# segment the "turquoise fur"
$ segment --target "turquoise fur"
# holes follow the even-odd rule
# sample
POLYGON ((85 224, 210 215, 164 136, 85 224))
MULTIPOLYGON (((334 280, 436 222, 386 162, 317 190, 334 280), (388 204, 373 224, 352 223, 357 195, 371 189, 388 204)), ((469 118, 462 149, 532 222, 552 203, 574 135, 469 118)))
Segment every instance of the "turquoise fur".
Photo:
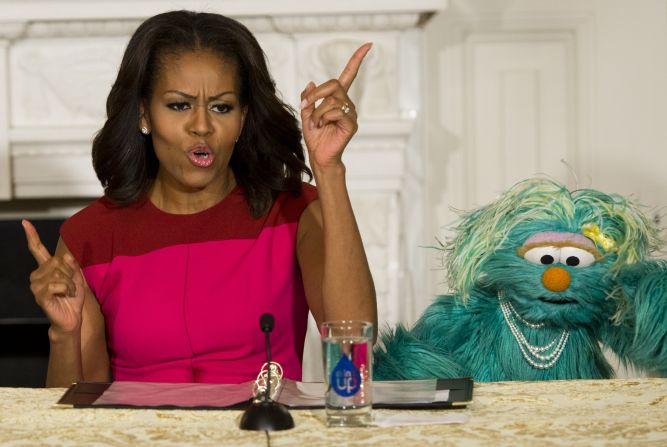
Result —
POLYGON ((649 260, 650 254, 660 246, 659 231, 634 203, 619 196, 606 194, 593 190, 570 191, 555 182, 537 179, 520 183, 491 205, 463 215, 453 239, 443 247, 453 293, 438 297, 410 330, 402 326, 382 332, 380 346, 374 350, 374 378, 385 380, 470 376, 479 381, 575 379, 596 379, 613 377, 613 370, 602 354, 600 343, 614 351, 624 364, 667 377, 667 261, 649 260), (516 252, 532 234, 548 231, 580 233, 586 224, 595 224, 614 245, 604 248, 601 241, 591 236, 601 257, 589 266, 557 265, 568 272, 571 282, 564 291, 553 291, 542 283, 542 273, 553 265, 530 262, 516 252), (514 320, 531 345, 543 346, 556 339, 567 329, 570 335, 560 357, 551 367, 540 369, 530 364, 524 357, 503 316, 498 295, 500 289, 522 319, 545 325, 536 329, 514 320), (575 302, 562 304, 564 298, 575 302))

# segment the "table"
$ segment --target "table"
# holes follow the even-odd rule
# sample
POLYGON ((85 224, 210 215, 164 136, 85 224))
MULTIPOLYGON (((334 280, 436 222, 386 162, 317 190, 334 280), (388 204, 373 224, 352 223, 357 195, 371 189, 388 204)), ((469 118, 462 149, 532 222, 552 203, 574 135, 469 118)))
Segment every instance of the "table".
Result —
POLYGON ((297 427, 291 430, 269 433, 241 431, 237 427, 242 412, 225 410, 177 410, 77 409, 57 408, 53 406, 65 389, 0 388, 0 445, 23 446, 51 445, 56 446, 168 446, 185 445, 208 446, 373 446, 481 446, 492 445, 561 446, 667 446, 667 379, 646 378, 621 380, 476 383, 473 403, 463 410, 441 410, 463 412, 471 416, 467 424, 344 429, 324 427, 324 410, 291 411, 297 427))

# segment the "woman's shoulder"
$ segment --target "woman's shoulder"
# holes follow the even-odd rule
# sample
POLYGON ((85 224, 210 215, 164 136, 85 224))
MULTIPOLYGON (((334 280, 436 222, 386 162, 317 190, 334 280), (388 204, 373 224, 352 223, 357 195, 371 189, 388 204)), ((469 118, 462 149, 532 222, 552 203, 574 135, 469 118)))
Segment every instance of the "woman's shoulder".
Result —
POLYGON ((98 221, 105 208, 103 204, 105 199, 103 197, 94 201, 78 211, 65 220, 61 228, 61 234, 64 229, 69 232, 74 231, 78 231, 84 229, 89 225, 98 221))
POLYGON ((302 195, 307 202, 308 203, 312 202, 318 198, 318 192, 316 186, 313 185, 305 182, 302 182, 302 195))
POLYGON ((63 224, 63 228, 75 231, 84 231, 88 228, 101 224, 107 226, 111 223, 109 219, 113 219, 115 215, 121 214, 131 207, 124 207, 116 204, 105 196, 103 196, 94 201, 69 217, 63 224))
POLYGON ((296 213, 297 217, 312 202, 318 199, 318 194, 317 189, 315 186, 305 182, 302 182, 300 192, 286 191, 279 193, 273 207, 275 210, 279 210, 292 214, 296 213))
POLYGON ((302 182, 299 189, 296 188, 275 192, 273 203, 267 213, 258 219, 253 218, 248 210, 247 217, 248 221, 257 224, 273 226, 285 223, 291 223, 298 222, 305 209, 314 201, 318 198, 317 188, 309 183, 302 182))
POLYGON ((60 229, 60 237, 69 250, 83 266, 95 260, 90 257, 91 253, 107 252, 108 247, 112 242, 114 229, 118 222, 131 222, 133 217, 127 215, 137 208, 138 203, 127 206, 123 206, 116 204, 107 197, 101 197, 83 208, 64 221, 60 229))

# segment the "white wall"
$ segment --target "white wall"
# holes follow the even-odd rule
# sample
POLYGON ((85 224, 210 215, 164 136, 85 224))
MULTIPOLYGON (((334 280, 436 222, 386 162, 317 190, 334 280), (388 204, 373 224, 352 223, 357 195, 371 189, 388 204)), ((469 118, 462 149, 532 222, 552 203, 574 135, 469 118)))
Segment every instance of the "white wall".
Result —
MULTIPOLYGON (((485 203, 518 180, 541 172, 572 186, 591 187, 632 196, 651 208, 649 212, 658 219, 667 207, 667 5, 664 0, 573 0, 557 1, 535 0, 453 0, 447 11, 427 24, 425 34, 424 125, 426 176, 424 241, 428 243, 430 235, 445 236, 443 226, 451 223, 456 215, 448 208, 468 209, 485 203), (502 99, 512 95, 512 107, 502 99), (565 158, 569 167, 560 162, 565 158)), ((425 290, 420 295, 426 298, 446 290, 437 261, 431 256, 425 290)))
POLYGON ((593 77, 595 100, 591 116, 593 123, 593 160, 591 174, 595 186, 601 189, 636 195, 640 200, 648 205, 663 207, 667 204, 667 3, 663 0, 598 0, 592 4, 596 19, 596 32, 597 62, 593 77))

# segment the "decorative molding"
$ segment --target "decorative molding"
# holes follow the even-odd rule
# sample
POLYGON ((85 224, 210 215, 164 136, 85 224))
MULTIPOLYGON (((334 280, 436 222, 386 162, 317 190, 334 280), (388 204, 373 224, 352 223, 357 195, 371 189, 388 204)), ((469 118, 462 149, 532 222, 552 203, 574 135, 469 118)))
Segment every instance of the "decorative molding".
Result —
POLYGON ((1 21, 22 22, 37 21, 99 20, 104 19, 143 19, 170 9, 186 9, 221 13, 232 17, 279 16, 305 16, 400 14, 410 13, 428 14, 444 10, 448 7, 448 0, 384 0, 380 2, 373 0, 339 0, 332 2, 305 0, 258 0, 248 1, 228 0, 206 1, 184 0, 169 2, 150 0, 103 0, 87 1, 65 0, 3 0, 2 5, 3 10, 1 21))
POLYGON ((286 104, 291 104, 297 111, 300 101, 300 94, 301 90, 297 88, 295 84, 296 72, 296 60, 294 40, 291 36, 279 33, 272 32, 270 33, 256 33, 257 39, 266 55, 269 66, 270 72, 275 82, 278 93, 281 98, 286 104))
POLYGON ((9 140, 14 143, 32 143, 71 142, 91 142, 95 133, 100 129, 92 126, 81 126, 79 127, 70 126, 66 127, 26 127, 9 129, 9 140))
POLYGON ((129 37, 140 24, 142 20, 92 20, 88 21, 78 20, 70 20, 66 21, 48 21, 32 22, 28 24, 22 37, 27 38, 59 38, 82 37, 90 38, 99 37, 113 37, 120 36, 129 37))
MULTIPOLYGON (((8 35, 13 28, 22 27, 11 34, 12 38, 65 38, 88 37, 114 37, 123 36, 128 38, 143 21, 139 19, 128 19, 126 20, 78 20, 56 21, 41 21, 24 24, 6 24, 0 23, 0 34, 6 31, 8 35)), ((235 17, 254 33, 275 32, 277 28, 270 17, 235 17)))
POLYGON ((346 64, 354 50, 366 42, 373 41, 373 47, 366 57, 364 63, 348 93, 355 104, 360 119, 394 121, 401 115, 398 99, 398 71, 397 42, 400 36, 395 31, 385 33, 348 33, 296 35, 297 78, 296 82, 298 86, 305 86, 309 80, 324 80, 338 77, 340 71, 346 64))
POLYGON ((334 32, 367 31, 400 31, 416 27, 419 23, 421 15, 416 13, 406 14, 339 15, 325 16, 303 16, 277 17, 272 20, 276 30, 287 33, 334 32))
MULTIPOLYGON (((40 145, 32 144, 14 144, 12 147, 12 157, 14 160, 23 159, 30 159, 38 157, 50 157, 73 156, 82 156, 90 158, 91 154, 91 148, 89 143, 75 142, 62 144, 53 143, 40 145)), ((92 168, 92 159, 90 165, 92 168)))
MULTIPOLYGON (((420 26, 422 17, 419 13, 406 14, 339 15, 323 16, 257 17, 243 16, 234 18, 245 24, 253 33, 271 33, 275 32, 288 33, 354 32, 361 31, 402 31, 420 26)), ((130 36, 143 20, 138 19, 116 20, 83 20, 23 22, 9 23, 0 21, 0 38, 15 40, 19 38, 58 38, 130 36)))
POLYGON ((9 98, 9 80, 7 75, 8 69, 7 65, 9 43, 5 40, 0 40, 0 200, 7 200, 11 198, 11 181, 12 177, 11 168, 9 127, 9 103, 3 98, 9 98))
POLYGON ((407 147, 408 140, 414 129, 414 120, 395 120, 393 121, 360 121, 359 130, 343 155, 347 169, 348 185, 351 191, 382 191, 399 193, 403 188, 406 166, 405 160, 408 156, 407 147))
POLYGON ((375 285, 378 304, 380 311, 380 321, 393 326, 396 322, 403 321, 401 311, 402 306, 398 286, 401 255, 400 254, 401 221, 399 193, 389 194, 382 192, 365 191, 352 196, 352 204, 359 223, 361 233, 375 285))
POLYGON ((14 40, 24 35, 25 34, 27 25, 25 23, 1 22, 0 20, 0 39, 14 40))
POLYGON ((80 197, 99 197, 102 193, 102 188, 92 168, 92 161, 89 142, 69 142, 65 141, 57 143, 40 143, 36 144, 24 143, 14 144, 12 162, 14 197, 19 198, 80 197))
POLYGON ((19 182, 14 185, 14 196, 19 199, 46 199, 51 198, 58 199, 63 197, 72 198, 94 198, 102 196, 102 189, 98 182, 92 182, 86 183, 82 182, 76 183, 65 183, 60 180, 56 180, 52 182, 46 182, 38 184, 32 184, 25 182, 19 182))
POLYGON ((105 114, 104 107, 106 96, 113 82, 127 38, 60 39, 47 40, 39 39, 28 39, 14 45, 10 52, 10 75, 12 110, 11 108, 11 127, 23 127, 89 125, 101 125, 105 114))

